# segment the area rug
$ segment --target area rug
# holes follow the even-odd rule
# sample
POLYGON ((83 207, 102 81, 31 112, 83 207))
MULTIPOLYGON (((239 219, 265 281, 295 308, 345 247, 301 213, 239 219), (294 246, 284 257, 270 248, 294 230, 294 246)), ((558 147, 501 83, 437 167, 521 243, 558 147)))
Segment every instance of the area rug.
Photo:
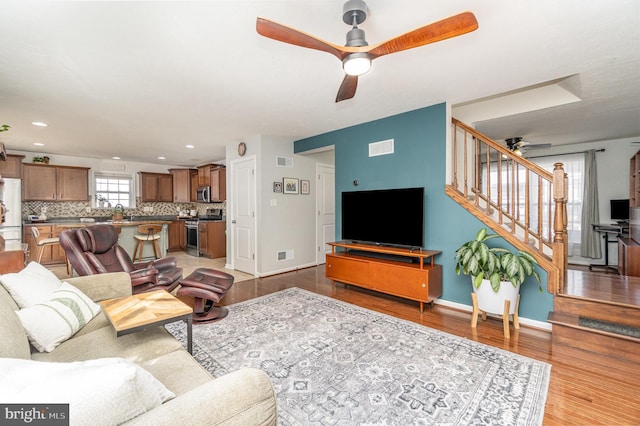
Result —
MULTIPOLYGON (((297 288, 289 289, 229 306, 229 315, 221 322, 193 327, 194 356, 215 378, 245 366, 259 368, 269 374, 277 394, 279 425, 537 425, 542 424, 551 366, 545 363, 389 316, 297 288)), ((175 322, 165 327, 185 344, 185 326, 175 322)))

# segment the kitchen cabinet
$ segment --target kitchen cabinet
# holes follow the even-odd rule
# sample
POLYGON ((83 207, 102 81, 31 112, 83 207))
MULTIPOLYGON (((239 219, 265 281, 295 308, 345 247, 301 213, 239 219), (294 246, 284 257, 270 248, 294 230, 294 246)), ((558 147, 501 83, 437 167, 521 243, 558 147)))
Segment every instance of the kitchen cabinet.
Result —
POLYGON ((172 220, 169 225, 168 248, 169 251, 180 251, 186 249, 186 229, 184 220, 172 220))
POLYGON ((190 202, 196 202, 197 198, 196 193, 198 185, 198 171, 195 169, 191 169, 190 172, 190 202))
POLYGON ((8 242, 2 241, 2 245, 0 248, 0 274, 13 273, 21 271, 25 266, 25 253, 27 249, 25 244, 20 243, 16 243, 12 241, 8 242))
POLYGON ((22 164, 23 186, 23 201, 89 201, 88 188, 88 174, 89 168, 65 166, 56 166, 26 163, 22 164))
POLYGON ((8 154, 6 157, 6 161, 0 161, 0 176, 7 178, 18 178, 18 179, 22 177, 22 159, 26 156, 20 155, 16 155, 8 154))
MULTIPOLYGON (((197 179, 197 171, 192 169, 170 169, 173 185, 173 202, 183 202, 181 203, 195 202, 195 192, 196 188, 192 186, 194 181, 193 176, 197 179)), ((195 180, 197 186, 197 180, 196 181, 195 180)))
POLYGON ((226 168, 222 167, 223 168, 212 169, 210 175, 211 197, 211 201, 215 202, 220 201, 226 201, 226 168))
POLYGON ((210 257, 209 253, 208 244, 208 227, 206 221, 202 221, 198 223, 198 249, 201 256, 210 257))
MULTIPOLYGON (((28 261, 37 261, 40 250, 30 229, 35 226, 38 230, 41 238, 59 237, 64 228, 54 225, 38 224, 40 225, 24 225, 24 241, 28 246, 28 261)), ((43 255, 41 261, 42 264, 58 264, 67 262, 63 248, 59 245, 48 245, 43 248, 43 255)))
POLYGON ((200 255, 210 258, 218 258, 226 256, 226 222, 222 221, 199 221, 199 238, 198 242, 200 247, 200 255))
POLYGON ((197 168, 198 172, 198 186, 208 186, 210 185, 210 181, 212 165, 210 164, 206 164, 208 165, 202 165, 197 168))
POLYGON ((173 179, 171 174, 161 173, 140 172, 141 186, 141 198, 143 202, 173 202, 173 179))

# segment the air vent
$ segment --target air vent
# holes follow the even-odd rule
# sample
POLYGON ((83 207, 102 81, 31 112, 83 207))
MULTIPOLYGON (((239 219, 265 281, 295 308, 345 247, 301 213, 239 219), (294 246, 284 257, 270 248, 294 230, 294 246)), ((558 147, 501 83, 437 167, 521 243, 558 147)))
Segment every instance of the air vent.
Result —
POLYGON ((293 159, 294 158, 277 156, 276 159, 276 166, 281 167, 285 167, 292 168, 293 166, 293 159))
POLYGON ((278 261, 291 260, 294 258, 294 253, 293 249, 288 249, 288 250, 277 252, 277 259, 278 261))
POLYGON ((371 157, 391 154, 394 153, 394 139, 391 139, 382 141, 369 144, 369 157, 371 157))

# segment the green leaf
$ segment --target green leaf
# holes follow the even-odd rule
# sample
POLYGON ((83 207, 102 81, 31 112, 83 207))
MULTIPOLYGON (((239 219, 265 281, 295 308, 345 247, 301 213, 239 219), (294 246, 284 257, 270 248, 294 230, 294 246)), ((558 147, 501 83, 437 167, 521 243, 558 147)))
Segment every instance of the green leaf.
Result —
POLYGON ((499 273, 495 273, 490 276, 490 280, 491 286, 494 292, 498 292, 500 288, 501 282, 499 273))
POLYGON ((475 241, 483 241, 487 233, 487 229, 485 228, 481 228, 483 229, 480 229, 476 235, 475 241))
POLYGON ((473 277, 473 286, 474 284, 475 288, 479 288, 482 283, 482 281, 484 278, 482 273, 481 273, 473 277))

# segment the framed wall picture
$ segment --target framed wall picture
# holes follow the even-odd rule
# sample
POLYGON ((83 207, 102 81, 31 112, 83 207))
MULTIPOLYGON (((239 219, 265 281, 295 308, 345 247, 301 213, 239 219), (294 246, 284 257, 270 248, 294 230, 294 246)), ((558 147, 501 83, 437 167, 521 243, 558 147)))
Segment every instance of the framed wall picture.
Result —
POLYGON ((310 194, 310 181, 308 180, 301 180, 300 183, 300 193, 303 194, 310 194))
POLYGON ((276 193, 282 193, 282 185, 283 183, 278 181, 273 183, 273 192, 276 193))
POLYGON ((299 180, 296 178, 283 178, 283 192, 286 194, 298 194, 299 192, 299 180))

